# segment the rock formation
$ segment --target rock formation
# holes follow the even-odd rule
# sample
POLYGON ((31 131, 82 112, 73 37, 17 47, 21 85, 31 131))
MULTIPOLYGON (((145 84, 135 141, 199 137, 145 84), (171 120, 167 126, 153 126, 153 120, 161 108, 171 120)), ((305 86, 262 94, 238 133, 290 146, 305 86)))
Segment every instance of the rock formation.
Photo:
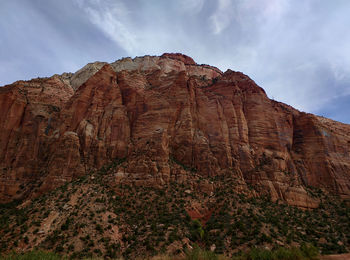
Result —
POLYGON ((224 73, 214 67, 196 64, 190 57, 180 54, 165 54, 159 57, 153 56, 122 59, 110 64, 99 62, 89 64, 74 74, 68 73, 51 77, 17 82, 0 88, 0 200, 8 201, 25 196, 35 196, 115 160, 125 158, 125 162, 115 171, 116 181, 159 187, 170 181, 184 182, 194 175, 203 177, 221 175, 231 175, 241 180, 244 185, 254 185, 261 194, 268 192, 274 200, 281 199, 292 205, 309 208, 317 207, 317 201, 308 194, 306 187, 311 186, 320 188, 346 199, 350 199, 350 126, 324 118, 298 111, 290 106, 269 99, 262 88, 243 73, 229 70, 224 73))

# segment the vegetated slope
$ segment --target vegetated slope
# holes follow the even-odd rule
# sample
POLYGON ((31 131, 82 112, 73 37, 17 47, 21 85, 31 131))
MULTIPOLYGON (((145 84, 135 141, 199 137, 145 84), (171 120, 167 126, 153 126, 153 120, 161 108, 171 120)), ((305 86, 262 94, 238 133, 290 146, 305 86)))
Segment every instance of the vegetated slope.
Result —
MULTIPOLYGON (((181 254, 187 249, 193 248, 196 244, 205 249, 213 249, 217 254, 233 255, 254 247, 268 248, 300 246, 306 242, 318 246, 323 254, 348 252, 350 245, 350 228, 349 224, 350 208, 336 198, 326 195, 321 190, 308 189, 309 195, 320 200, 320 206, 316 209, 304 210, 282 203, 272 202, 269 197, 261 196, 255 198, 253 187, 247 193, 243 193, 234 188, 240 186, 238 179, 231 176, 218 176, 208 179, 188 171, 192 184, 171 182, 160 188, 124 185, 114 182, 114 169, 120 166, 125 167, 126 163, 120 160, 96 172, 93 172, 36 199, 2 205, 0 237, 2 251, 43 249, 75 257, 101 256, 134 258, 138 256, 144 257, 163 253, 170 254, 181 254), (203 189, 210 184, 210 189, 203 189)), ((172 167, 182 167, 172 161, 172 167)))

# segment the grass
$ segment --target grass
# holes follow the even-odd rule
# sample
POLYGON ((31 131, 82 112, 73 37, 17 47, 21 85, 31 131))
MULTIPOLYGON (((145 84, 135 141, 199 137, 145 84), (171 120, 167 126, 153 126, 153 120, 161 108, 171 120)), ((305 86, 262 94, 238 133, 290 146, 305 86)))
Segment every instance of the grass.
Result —
POLYGON ((0 260, 58 260, 69 259, 61 256, 51 252, 37 251, 30 251, 32 252, 22 253, 24 254, 12 252, 7 256, 1 257, 0 255, 0 260))
POLYGON ((299 248, 285 248, 281 247, 273 250, 254 248, 247 253, 235 256, 231 259, 236 260, 314 260, 318 259, 319 254, 318 249, 311 245, 304 245, 299 248))

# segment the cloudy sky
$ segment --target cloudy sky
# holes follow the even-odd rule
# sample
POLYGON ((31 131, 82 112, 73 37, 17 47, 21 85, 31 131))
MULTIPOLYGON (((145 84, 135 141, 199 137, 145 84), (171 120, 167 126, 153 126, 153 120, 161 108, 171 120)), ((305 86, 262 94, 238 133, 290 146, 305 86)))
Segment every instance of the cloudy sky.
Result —
POLYGON ((126 56, 159 55, 165 52, 181 52, 190 56, 198 63, 214 65, 224 71, 229 68, 244 72, 265 89, 269 97, 289 104, 300 110, 324 116, 350 124, 350 0, 344 0, 150 0, 0 0, 0 86, 11 83, 16 80, 76 71, 87 63, 98 60, 111 62, 126 56))

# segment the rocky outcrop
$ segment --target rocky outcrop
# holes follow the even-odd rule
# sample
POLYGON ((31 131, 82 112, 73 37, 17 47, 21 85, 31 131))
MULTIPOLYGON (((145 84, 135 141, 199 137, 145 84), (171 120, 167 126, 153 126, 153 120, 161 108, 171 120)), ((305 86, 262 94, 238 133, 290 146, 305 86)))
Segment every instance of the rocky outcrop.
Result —
POLYGON ((229 70, 223 73, 216 68, 206 65, 197 65, 190 57, 180 54, 165 54, 159 57, 151 56, 123 59, 110 64, 100 62, 89 64, 74 74, 56 75, 50 78, 36 79, 26 82, 20 81, 0 89, 0 156, 0 196, 2 200, 8 200, 28 194, 40 194, 93 169, 118 159, 125 158, 125 162, 118 167, 115 173, 116 181, 143 185, 160 186, 170 181, 184 182, 190 180, 193 175, 205 178, 209 176, 228 175, 239 179, 245 185, 254 185, 261 194, 269 193, 274 200, 281 199, 292 205, 308 208, 317 206, 317 201, 307 191, 308 186, 318 187, 348 199, 350 195, 350 126, 298 111, 289 106, 269 99, 262 88, 247 76, 242 73, 229 70))
POLYGON ((34 192, 37 187, 45 177, 47 172, 47 162, 52 148, 52 137, 48 135, 51 130, 57 127, 57 121, 61 108, 70 98, 74 93, 73 89, 64 83, 59 76, 55 76, 45 79, 35 79, 27 82, 19 81, 11 85, 0 88, 0 119, 1 119, 0 132, 0 197, 5 200, 9 200, 30 192, 34 192))
POLYGON ((195 61, 190 57, 186 55, 179 53, 165 53, 160 57, 164 57, 172 59, 181 61, 182 62, 186 65, 196 65, 195 61))

